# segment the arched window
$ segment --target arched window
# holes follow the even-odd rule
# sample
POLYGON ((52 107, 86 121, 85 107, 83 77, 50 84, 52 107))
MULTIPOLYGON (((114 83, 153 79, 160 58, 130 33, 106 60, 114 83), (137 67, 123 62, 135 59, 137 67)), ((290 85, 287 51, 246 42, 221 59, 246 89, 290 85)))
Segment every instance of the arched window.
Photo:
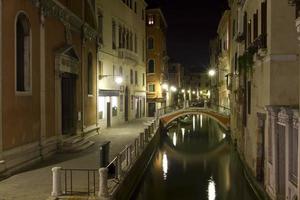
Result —
POLYGON ((88 63, 87 70, 87 77, 88 91, 88 95, 93 95, 93 58, 92 53, 90 53, 88 54, 87 65, 88 63))
POLYGON ((148 73, 155 73, 155 66, 154 59, 153 61, 152 59, 148 61, 148 73))
POLYGON ((151 37, 149 37, 148 40, 148 49, 153 49, 154 47, 154 39, 151 37))
POLYGON ((31 63, 30 54, 31 47, 29 46, 31 45, 30 36, 31 31, 30 30, 30 26, 29 21, 27 17, 24 13, 20 13, 17 18, 16 25, 16 79, 16 90, 22 92, 31 90, 31 72, 30 67, 31 63))

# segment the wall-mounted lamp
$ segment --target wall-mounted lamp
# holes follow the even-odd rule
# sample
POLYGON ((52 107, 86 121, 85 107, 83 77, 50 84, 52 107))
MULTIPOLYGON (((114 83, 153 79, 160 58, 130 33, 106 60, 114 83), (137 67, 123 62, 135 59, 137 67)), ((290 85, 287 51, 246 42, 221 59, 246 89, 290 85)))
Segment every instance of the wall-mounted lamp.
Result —
POLYGON ((123 80, 123 77, 122 76, 108 75, 99 75, 99 78, 100 80, 106 77, 114 77, 115 82, 119 85, 122 84, 123 80))

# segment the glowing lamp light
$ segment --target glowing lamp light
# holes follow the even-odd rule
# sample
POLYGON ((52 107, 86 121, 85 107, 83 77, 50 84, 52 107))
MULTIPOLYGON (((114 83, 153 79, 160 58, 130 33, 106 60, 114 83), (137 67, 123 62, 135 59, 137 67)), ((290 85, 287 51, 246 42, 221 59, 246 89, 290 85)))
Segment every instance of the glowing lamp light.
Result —
POLYGON ((162 83, 162 89, 167 90, 168 90, 168 84, 164 83, 163 85, 162 83))
POLYGON ((183 93, 185 93, 185 90, 183 89, 180 91, 183 93))
POLYGON ((115 78, 115 82, 120 85, 121 83, 122 85, 123 80, 124 79, 120 76, 116 76, 115 78))
POLYGON ((170 87, 172 88, 170 88, 172 92, 176 92, 177 90, 177 88, 173 86, 170 87))
POLYGON ((193 90, 192 94, 196 94, 195 90, 194 92, 193 90))
POLYGON ((214 69, 210 69, 212 70, 209 70, 208 75, 212 77, 213 76, 215 76, 216 72, 214 69))

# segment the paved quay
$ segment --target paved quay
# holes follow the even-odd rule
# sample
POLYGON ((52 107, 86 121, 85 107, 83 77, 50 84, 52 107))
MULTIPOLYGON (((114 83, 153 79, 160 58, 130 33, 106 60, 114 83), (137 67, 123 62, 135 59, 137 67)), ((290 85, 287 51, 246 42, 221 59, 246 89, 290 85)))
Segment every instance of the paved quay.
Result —
POLYGON ((110 160, 112 160, 125 146, 133 141, 147 126, 153 118, 143 118, 126 123, 110 128, 102 130, 100 134, 88 139, 95 142, 94 146, 84 151, 76 153, 57 153, 50 159, 33 167, 32 169, 12 176, 0 182, 0 200, 43 200, 48 199, 51 193, 52 181, 52 175, 51 168, 57 166, 67 168, 82 168, 95 169, 99 168, 99 144, 104 141, 111 141, 110 146, 110 160))

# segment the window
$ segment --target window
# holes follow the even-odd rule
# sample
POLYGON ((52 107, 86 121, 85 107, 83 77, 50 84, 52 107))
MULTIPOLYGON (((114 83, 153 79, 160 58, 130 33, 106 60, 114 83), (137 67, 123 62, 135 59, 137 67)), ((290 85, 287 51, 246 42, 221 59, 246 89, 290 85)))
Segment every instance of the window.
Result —
POLYGON ((145 42, 143 38, 142 45, 142 60, 145 61, 145 42))
POLYGON ((148 87, 148 91, 151 92, 155 92, 155 84, 149 84, 148 87))
POLYGON ((135 85, 138 85, 138 73, 139 72, 135 71, 135 85))
POLYGON ((119 75, 122 76, 123 76, 123 69, 121 65, 119 68, 119 75))
POLYGON ((148 73, 155 73, 155 66, 154 59, 153 61, 152 59, 148 61, 148 73))
POLYGON ((252 42, 252 22, 250 19, 248 23, 248 29, 247 27, 248 31, 247 29, 248 33, 248 37, 247 35, 248 42, 248 46, 250 46, 252 42))
POLYGON ((98 66, 98 75, 101 75, 99 76, 103 75, 103 66, 101 61, 99 61, 98 66))
POLYGON ((101 11, 99 9, 98 12, 98 31, 102 36, 103 26, 103 16, 101 11))
POLYGON ((253 39, 255 40, 258 36, 258 10, 253 16, 253 39))
POLYGON ((31 90, 31 72, 30 67, 31 63, 30 54, 31 47, 30 34, 30 25, 28 19, 24 13, 20 13, 17 18, 16 29, 16 90, 22 92, 31 90))
POLYGON ((120 112, 123 112, 124 103, 124 99, 123 95, 120 95, 119 99, 120 97, 120 112))
POLYGON ((298 130, 295 126, 290 132, 289 139, 289 180, 293 183, 297 185, 298 173, 298 130))
POLYGON ((135 33, 135 36, 134 41, 135 39, 134 46, 134 52, 137 53, 137 45, 138 47, 137 40, 137 35, 135 33))
POLYGON ((248 81, 247 86, 247 95, 248 99, 247 103, 248 107, 248 114, 251 114, 251 81, 248 81))
POLYGON ((134 12, 137 13, 137 2, 135 0, 134 5, 134 12))
POLYGON ((116 25, 115 21, 112 21, 112 49, 116 49, 116 25))
POLYGON ((153 15, 149 15, 147 21, 148 25, 154 25, 154 16, 153 15))
POLYGON ((133 84, 133 70, 131 68, 130 73, 130 83, 133 84))
POLYGON ((232 36, 234 39, 236 32, 236 21, 237 20, 233 19, 232 26, 232 36))
POLYGON ((151 37, 149 37, 148 40, 148 49, 153 49, 154 47, 154 39, 151 37))
POLYGON ((143 8, 142 10, 142 20, 146 19, 145 18, 145 13, 143 8))
POLYGON ((144 73, 142 74, 143 86, 145 86, 145 74, 144 73))
POLYGON ((124 45, 123 40, 123 36, 122 31, 123 33, 121 25, 119 25, 119 48, 123 48, 123 43, 124 45))
POLYGON ((88 59, 87 76, 88 88, 87 92, 88 90, 88 95, 93 95, 93 60, 92 53, 90 53, 89 52, 88 57, 87 61, 88 59))

